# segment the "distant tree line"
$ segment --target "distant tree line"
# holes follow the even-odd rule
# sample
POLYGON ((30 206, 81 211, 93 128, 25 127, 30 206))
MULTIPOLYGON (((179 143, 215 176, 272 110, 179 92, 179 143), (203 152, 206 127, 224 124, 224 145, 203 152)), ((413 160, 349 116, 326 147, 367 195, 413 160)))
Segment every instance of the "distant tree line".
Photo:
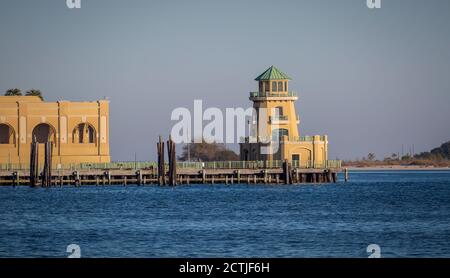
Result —
MULTIPOLYGON (((44 99, 41 91, 36 89, 31 89, 25 92, 25 96, 36 96, 40 98, 41 100, 45 100, 44 99)), ((23 96, 22 92, 20 89, 16 88, 11 88, 6 91, 4 95, 7 96, 23 96)))
POLYGON ((441 145, 440 147, 432 149, 430 152, 423 152, 419 154, 415 155, 407 154, 403 156, 394 153, 390 156, 386 157, 382 160, 377 160, 374 153, 370 153, 365 157, 361 159, 343 161, 343 166, 358 167, 370 167, 396 165, 408 165, 427 166, 446 167, 450 167, 450 141, 441 145))
POLYGON ((435 160, 449 160, 450 158, 450 141, 445 143, 444 143, 439 147, 433 149, 429 152, 423 152, 414 156, 414 158, 424 159, 435 160))
POLYGON ((177 158, 181 161, 201 161, 205 162, 210 161, 235 161, 239 160, 239 156, 233 151, 227 148, 224 144, 214 143, 207 143, 203 141, 202 143, 190 143, 183 146, 182 150, 182 154, 177 158))

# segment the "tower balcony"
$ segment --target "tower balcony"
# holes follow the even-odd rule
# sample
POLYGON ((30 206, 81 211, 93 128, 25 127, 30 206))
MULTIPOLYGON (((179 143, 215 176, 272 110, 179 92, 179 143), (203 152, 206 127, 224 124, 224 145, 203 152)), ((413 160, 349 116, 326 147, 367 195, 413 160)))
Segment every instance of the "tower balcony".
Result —
MULTIPOLYGON (((289 122, 289 117, 284 115, 278 115, 276 116, 270 116, 269 119, 269 123, 272 124, 288 124, 289 122)), ((298 114, 295 119, 296 120, 296 124, 300 124, 300 118, 298 114)))
POLYGON ((278 116, 270 116, 269 119, 270 124, 287 124, 289 123, 289 119, 288 116, 280 115, 276 115, 278 116))
POLYGON ((257 101, 276 100, 290 100, 295 101, 299 98, 298 97, 297 93, 293 91, 288 91, 290 92, 250 92, 250 100, 253 101, 257 101))
MULTIPOLYGON (((314 136, 284 136, 280 138, 280 142, 285 140, 287 142, 297 143, 304 142, 308 142, 312 143, 315 142, 319 142, 328 143, 328 136, 326 135, 316 135, 314 136)), ((268 143, 273 142, 275 141, 273 137, 265 136, 259 136, 257 137, 242 137, 240 138, 239 143, 268 143)))

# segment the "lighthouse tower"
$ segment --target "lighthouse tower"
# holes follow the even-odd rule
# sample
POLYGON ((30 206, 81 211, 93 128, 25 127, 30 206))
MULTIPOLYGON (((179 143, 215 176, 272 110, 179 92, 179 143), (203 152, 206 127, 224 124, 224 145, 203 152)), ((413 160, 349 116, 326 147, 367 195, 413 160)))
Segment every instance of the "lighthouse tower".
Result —
POLYGON ((267 111, 265 119, 259 118, 257 120, 259 124, 257 129, 258 133, 257 134, 258 137, 270 137, 274 139, 280 139, 284 136, 291 137, 299 137, 298 127, 299 121, 295 109, 295 102, 298 98, 295 92, 289 91, 289 81, 292 79, 275 67, 271 66, 254 80, 258 82, 258 91, 250 94, 250 98, 256 111, 260 111, 263 107, 267 111), (264 123, 268 125, 264 132, 262 126, 264 123))
POLYGON ((240 144, 240 152, 241 160, 249 161, 268 160, 287 160, 299 166, 311 166, 322 164, 327 160, 327 147, 328 145, 327 136, 300 136, 299 129, 300 120, 295 108, 295 103, 298 99, 297 93, 290 91, 289 86, 290 77, 274 66, 271 66, 254 80, 258 82, 258 91, 250 93, 250 99, 256 112, 254 136, 245 138, 240 144), (272 150, 268 152, 268 148, 272 150))

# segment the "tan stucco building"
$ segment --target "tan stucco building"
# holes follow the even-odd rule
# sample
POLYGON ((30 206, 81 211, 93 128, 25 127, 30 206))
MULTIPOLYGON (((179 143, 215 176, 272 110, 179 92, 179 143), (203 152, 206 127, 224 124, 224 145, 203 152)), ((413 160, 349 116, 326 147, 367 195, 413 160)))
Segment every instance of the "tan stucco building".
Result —
POLYGON ((289 90, 289 82, 291 78, 273 66, 254 79, 258 82, 258 92, 250 92, 250 99, 256 112, 256 117, 254 124, 256 130, 252 136, 245 138, 240 144, 240 152, 241 160, 249 161, 268 160, 287 160, 301 167, 324 167, 328 157, 328 140, 327 136, 301 136, 299 129, 300 120, 295 108, 295 103, 298 99, 297 94, 289 90))
MULTIPOLYGON (((39 143, 53 142, 53 162, 54 166, 59 164, 63 165, 68 164, 110 162, 109 137, 109 101, 105 100, 90 102, 71 102, 67 101, 45 102, 38 97, 30 96, 0 96, 0 164, 29 164, 31 143, 33 138, 39 143)), ((39 153, 41 160, 44 152, 40 150, 39 153)), ((43 145, 39 145, 42 150, 43 145)))

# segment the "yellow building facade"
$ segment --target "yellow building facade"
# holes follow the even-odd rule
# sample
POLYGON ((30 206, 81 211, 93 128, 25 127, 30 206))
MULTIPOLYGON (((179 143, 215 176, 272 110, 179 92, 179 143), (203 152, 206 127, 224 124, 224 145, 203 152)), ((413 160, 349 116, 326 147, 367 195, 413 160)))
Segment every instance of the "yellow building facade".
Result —
POLYGON ((287 160, 296 165, 303 167, 324 167, 328 159, 328 137, 319 135, 311 136, 301 136, 299 129, 300 119, 296 112, 295 103, 298 99, 297 94, 289 90, 289 82, 291 78, 273 66, 254 79, 258 82, 258 91, 250 93, 250 99, 256 112, 256 118, 253 123, 256 129, 253 135, 244 139, 240 144, 240 152, 241 160, 249 161, 268 160, 287 160))
MULTIPOLYGON (((109 137, 109 101, 105 100, 90 102, 71 102, 67 101, 45 102, 38 97, 32 96, 0 96, 0 164, 20 164, 29 165, 31 144, 33 139, 39 143, 52 142, 53 155, 52 159, 54 166, 69 164, 110 162, 109 137)), ((43 144, 40 144, 39 151, 40 160, 43 161, 43 144)))

